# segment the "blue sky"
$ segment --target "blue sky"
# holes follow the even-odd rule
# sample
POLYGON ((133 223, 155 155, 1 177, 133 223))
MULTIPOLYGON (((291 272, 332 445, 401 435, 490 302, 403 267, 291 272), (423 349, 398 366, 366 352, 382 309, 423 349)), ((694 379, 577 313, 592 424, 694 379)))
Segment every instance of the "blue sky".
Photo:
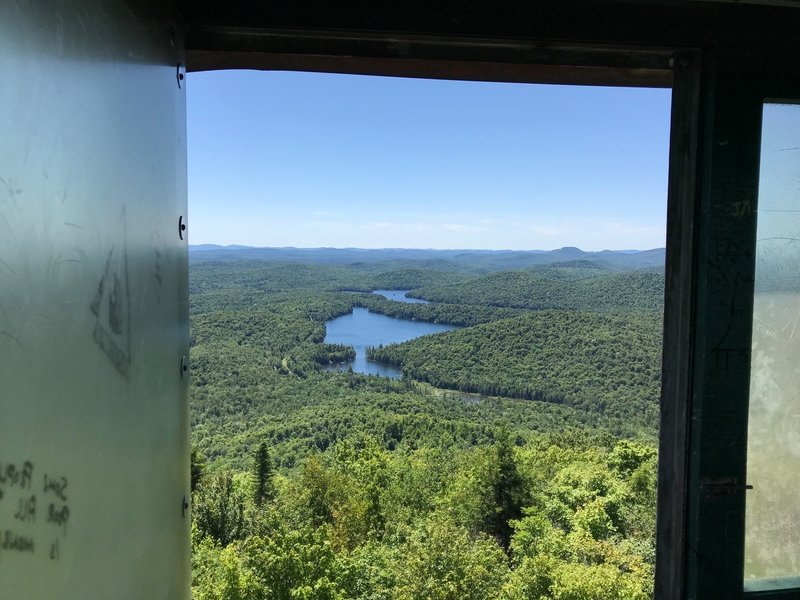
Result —
POLYGON ((665 236, 670 90, 604 88, 442 81, 305 73, 229 71, 188 75, 188 126, 190 242, 262 246, 541 249, 577 246, 587 250, 663 247, 665 236))

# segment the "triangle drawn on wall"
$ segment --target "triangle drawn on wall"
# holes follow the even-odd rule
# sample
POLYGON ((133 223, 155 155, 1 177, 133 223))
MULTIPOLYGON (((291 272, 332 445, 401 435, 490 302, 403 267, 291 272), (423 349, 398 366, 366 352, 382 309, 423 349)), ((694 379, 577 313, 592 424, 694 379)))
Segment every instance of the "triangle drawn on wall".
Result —
POLYGON ((119 217, 122 232, 121 243, 115 243, 109 252, 105 265, 104 272, 99 281, 98 288, 90 308, 96 319, 93 335, 94 340, 107 356, 119 373, 127 379, 131 362, 131 327, 130 294, 128 269, 126 212, 124 206, 119 217))

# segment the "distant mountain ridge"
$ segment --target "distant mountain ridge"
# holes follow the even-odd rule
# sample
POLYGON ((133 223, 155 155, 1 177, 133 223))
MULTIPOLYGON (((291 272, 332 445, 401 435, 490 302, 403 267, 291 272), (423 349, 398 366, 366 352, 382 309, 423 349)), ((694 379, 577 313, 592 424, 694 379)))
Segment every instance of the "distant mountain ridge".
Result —
POLYGON ((406 261, 415 261, 417 267, 422 266, 433 268, 446 265, 450 268, 483 272, 578 261, 586 261, 617 270, 664 269, 665 249, 659 248, 641 251, 628 249, 620 250, 584 251, 576 247, 566 247, 550 251, 538 250, 521 251, 511 250, 485 250, 463 249, 448 250, 391 248, 375 249, 349 248, 296 248, 292 247, 276 248, 260 248, 237 245, 222 246, 211 244, 189 245, 191 263, 243 260, 339 265, 351 265, 355 263, 395 263, 396 268, 406 261), (418 261, 428 261, 423 266, 418 261))
POLYGON ((189 246, 189 252, 196 251, 203 251, 226 250, 241 250, 253 248, 249 246, 233 244, 229 245, 207 244, 189 245, 189 246))

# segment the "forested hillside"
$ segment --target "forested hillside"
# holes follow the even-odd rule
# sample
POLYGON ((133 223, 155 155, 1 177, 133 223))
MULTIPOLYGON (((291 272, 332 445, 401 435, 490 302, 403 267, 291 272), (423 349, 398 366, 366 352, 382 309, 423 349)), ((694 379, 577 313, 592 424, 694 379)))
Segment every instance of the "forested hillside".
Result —
POLYGON ((603 273, 600 269, 577 266, 555 268, 550 267, 524 271, 511 271, 495 273, 483 277, 452 283, 423 287, 414 291, 414 296, 436 302, 464 303, 538 310, 553 309, 626 312, 633 311, 660 311, 663 305, 664 283, 663 273, 657 272, 603 273))
POLYGON ((487 395, 538 400, 576 407, 588 412, 599 412, 652 428, 657 426, 658 412, 655 400, 659 395, 661 378, 660 365, 661 315, 647 313, 619 315, 561 311, 541 311, 436 336, 425 336, 403 344, 371 349, 371 359, 402 366, 405 376, 441 387, 487 395))
POLYGON ((191 267, 191 410, 193 451, 193 594, 196 599, 521 599, 593 600, 650 598, 652 589, 657 411, 660 376, 660 300, 664 278, 657 272, 621 272, 595 260, 497 271, 501 259, 520 260, 519 256, 482 258, 495 272, 452 266, 459 256, 391 254, 382 261, 353 250, 359 260, 346 262, 334 251, 304 262, 301 251, 262 258, 195 260, 191 267), (374 358, 402 365, 406 377, 396 380, 327 368, 353 358, 351 346, 325 343, 325 322, 358 306, 396 318, 454 324, 462 329, 372 350, 374 358), (368 292, 375 289, 411 289, 410 294, 438 301, 427 305, 396 302, 368 292))

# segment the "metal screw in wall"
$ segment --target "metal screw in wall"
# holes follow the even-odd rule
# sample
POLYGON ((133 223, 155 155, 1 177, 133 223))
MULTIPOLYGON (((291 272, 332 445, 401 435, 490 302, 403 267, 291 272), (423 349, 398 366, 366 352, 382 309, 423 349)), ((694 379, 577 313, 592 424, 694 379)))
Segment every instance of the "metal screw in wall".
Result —
POLYGON ((184 239, 183 234, 186 230, 186 225, 183 221, 183 216, 179 217, 178 227, 179 237, 182 241, 184 239))
POLYGON ((182 87, 182 83, 185 78, 185 69, 181 63, 177 63, 176 68, 176 76, 178 88, 181 89, 182 87))

